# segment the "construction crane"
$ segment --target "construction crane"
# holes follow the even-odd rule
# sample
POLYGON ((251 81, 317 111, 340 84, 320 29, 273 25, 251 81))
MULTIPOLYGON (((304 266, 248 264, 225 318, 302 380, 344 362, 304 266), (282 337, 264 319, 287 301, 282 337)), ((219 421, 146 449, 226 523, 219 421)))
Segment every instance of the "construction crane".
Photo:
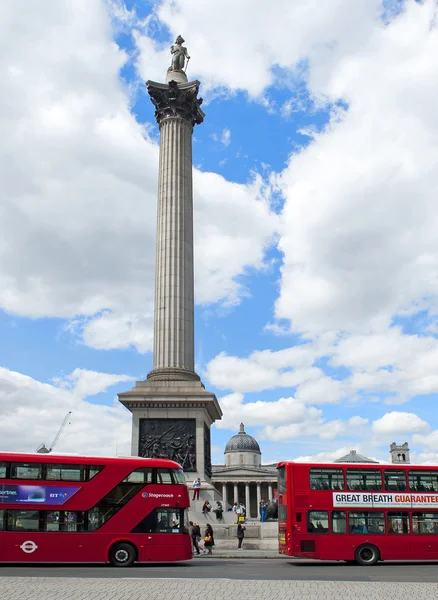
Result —
POLYGON ((37 453, 51 453, 58 442, 61 435, 63 431, 67 424, 69 424, 69 420, 72 413, 72 411, 69 411, 64 418, 58 431, 49 449, 48 450, 44 443, 39 446, 36 450, 37 453))

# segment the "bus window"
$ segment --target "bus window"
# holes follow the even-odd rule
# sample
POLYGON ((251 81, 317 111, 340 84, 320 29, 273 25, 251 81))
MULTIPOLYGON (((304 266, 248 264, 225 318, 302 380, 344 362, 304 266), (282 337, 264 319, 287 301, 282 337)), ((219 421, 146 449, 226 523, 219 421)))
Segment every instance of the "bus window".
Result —
POLYGON ((172 473, 174 477, 176 485, 177 484, 186 484, 186 482, 183 470, 181 469, 172 469, 172 473))
POLYGON ((8 531, 39 531, 39 511, 35 511, 31 510, 27 511, 15 510, 8 510, 8 531))
POLYGON ((88 524, 87 531, 93 531, 99 528, 111 518, 119 509, 119 507, 96 506, 88 511, 88 524))
POLYGON ((90 480, 101 471, 105 468, 102 466, 92 465, 88 467, 88 480, 90 480))
POLYGON ((310 479, 310 489, 315 490, 342 490, 344 487, 344 478, 342 469, 331 468, 321 469, 311 468, 309 473, 310 479))
POLYGON ((183 509, 167 508, 157 508, 144 518, 132 531, 132 533, 180 533, 185 524, 184 517, 184 513, 183 509))
POLYGON ((307 517, 307 529, 308 533, 312 533, 323 534, 328 533, 328 511, 309 511, 307 517))
POLYGON ((99 505, 104 506, 120 506, 124 505, 132 499, 143 487, 143 483, 133 483, 121 482, 111 490, 99 501, 99 505))
POLYGON ((84 531, 84 525, 85 517, 84 512, 80 511, 79 512, 65 511, 64 514, 62 528, 63 531, 75 532, 78 531, 84 531))
POLYGON ((285 494, 287 490, 286 489, 286 468, 287 467, 283 466, 279 468, 278 469, 278 493, 281 494, 285 494))
POLYGON ((408 476, 410 489, 414 491, 431 491, 438 492, 438 471, 409 471, 408 476))
POLYGON ((34 463, 11 463, 11 478, 22 479, 42 479, 42 465, 34 463))
POLYGON ((4 526, 5 514, 6 511, 2 510, 0 510, 0 531, 2 531, 4 530, 4 526))
POLYGON ((426 535, 433 534, 438 534, 438 513, 413 512, 412 517, 412 529, 414 534, 426 535))
POLYGON ((83 481, 85 478, 85 466, 77 465, 48 464, 46 467, 47 470, 46 475, 47 480, 64 481, 83 481))
POLYGON ((145 485, 153 483, 153 468, 139 468, 129 474, 123 481, 129 483, 141 483, 145 485))
POLYGON ((332 511, 331 515, 332 519, 332 532, 336 534, 342 534, 346 533, 346 513, 343 511, 332 511))
POLYGON ((382 490, 382 476, 380 470, 372 469, 347 469, 347 488, 350 490, 382 490))
POLYGON ((162 469, 158 468, 157 471, 157 483, 160 484, 171 484, 173 483, 171 471, 170 469, 162 469))
POLYGON ((410 530, 409 525, 409 514, 406 512, 389 512, 387 516, 388 518, 388 534, 409 534, 410 530))
POLYGON ((404 491, 407 489, 406 482, 406 475, 404 471, 384 470, 385 489, 388 491, 404 491))
POLYGON ((383 512, 349 512, 349 530, 351 534, 371 533, 376 534, 385 533, 385 521, 383 512))
POLYGON ((1 464, 0 462, 0 478, 6 478, 7 472, 7 463, 2 462, 1 464))

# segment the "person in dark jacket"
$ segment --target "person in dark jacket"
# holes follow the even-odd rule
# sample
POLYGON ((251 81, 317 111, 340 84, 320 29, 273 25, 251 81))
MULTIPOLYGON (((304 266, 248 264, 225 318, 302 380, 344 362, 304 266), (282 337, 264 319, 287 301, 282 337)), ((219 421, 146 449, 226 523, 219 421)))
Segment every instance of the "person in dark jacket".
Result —
POLYGON ((201 538, 201 533, 200 528, 198 522, 194 522, 194 523, 191 529, 191 535, 193 547, 197 555, 201 554, 200 553, 199 545, 198 544, 201 538))
POLYGON ((237 527, 238 548, 239 549, 243 548, 242 547, 242 543, 244 538, 244 531, 247 529, 239 523, 237 527))
POLYGON ((212 526, 209 524, 206 525, 204 540, 204 548, 207 552, 208 554, 212 554, 212 549, 214 545, 214 532, 212 526))

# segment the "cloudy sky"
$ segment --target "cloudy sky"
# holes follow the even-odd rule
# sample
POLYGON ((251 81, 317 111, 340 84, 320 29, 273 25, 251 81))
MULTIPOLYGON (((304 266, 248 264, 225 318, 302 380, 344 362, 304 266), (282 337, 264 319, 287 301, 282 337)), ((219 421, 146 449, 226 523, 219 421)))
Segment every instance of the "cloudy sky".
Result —
POLYGON ((200 79, 206 120, 193 132, 196 276, 196 365, 207 388, 217 394, 225 416, 212 429, 215 462, 222 462, 224 444, 241 422, 260 442, 265 462, 303 457, 331 459, 353 448, 379 459, 388 459, 389 443, 409 441, 417 462, 438 462, 438 216, 437 203, 438 181, 438 21, 436 0, 276 0, 275 7, 261 0, 162 0, 18 0, 0 3, 1 84, 0 105, 0 448, 32 451, 42 442, 50 444, 67 411, 73 411, 57 450, 116 454, 130 452, 130 414, 117 402, 116 393, 128 389, 151 370, 155 222, 159 135, 144 81, 162 81, 169 63, 169 46, 181 32, 191 55, 187 76, 200 79))

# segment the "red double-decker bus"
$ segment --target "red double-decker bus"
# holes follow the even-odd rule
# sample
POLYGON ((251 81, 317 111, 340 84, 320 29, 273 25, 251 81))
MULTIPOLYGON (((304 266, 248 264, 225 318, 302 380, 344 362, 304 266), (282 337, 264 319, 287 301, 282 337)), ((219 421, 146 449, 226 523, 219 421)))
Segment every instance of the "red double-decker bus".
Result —
POLYGON ((134 562, 187 560, 192 557, 191 540, 188 533, 187 514, 189 497, 182 468, 176 463, 165 459, 87 457, 68 455, 0 453, 0 562, 108 562, 115 566, 131 566, 134 562))
POLYGON ((354 561, 362 565, 372 565, 381 560, 438 560, 438 467, 405 465, 361 464, 325 464, 282 462, 277 465, 278 473, 279 507, 278 511, 279 529, 279 552, 294 557, 330 560, 354 561))

